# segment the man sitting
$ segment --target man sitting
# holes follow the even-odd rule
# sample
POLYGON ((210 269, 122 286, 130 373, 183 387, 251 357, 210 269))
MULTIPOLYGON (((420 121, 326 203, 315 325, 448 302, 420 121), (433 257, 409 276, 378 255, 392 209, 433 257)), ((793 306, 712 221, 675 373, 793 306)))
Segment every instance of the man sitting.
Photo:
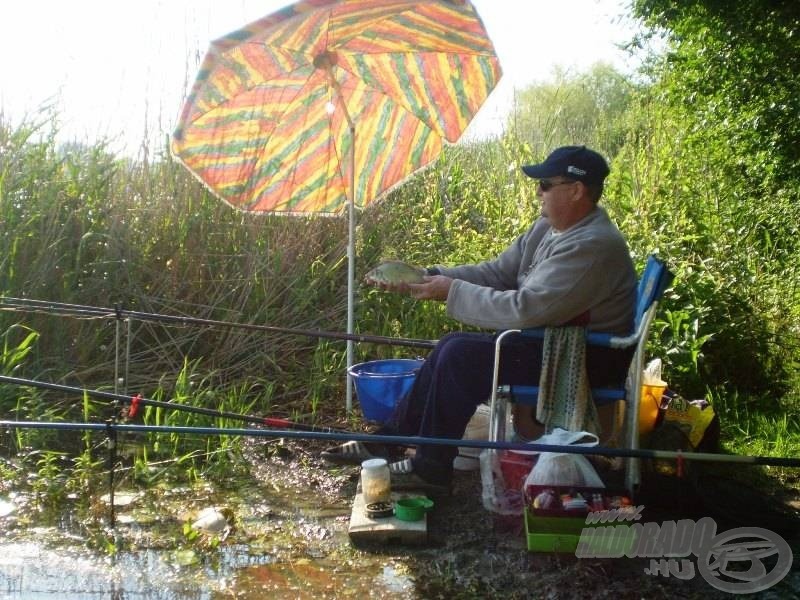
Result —
MULTIPOLYGON (((603 156, 583 146, 567 146, 556 149, 540 164, 522 166, 524 173, 537 181, 537 196, 541 202, 541 217, 496 258, 478 264, 447 267, 439 265, 429 268, 422 284, 374 282, 384 289, 408 294, 417 299, 446 301, 448 315, 465 324, 493 330, 572 325, 581 325, 591 330, 625 336, 632 331, 637 279, 626 241, 599 203, 609 168, 603 156)), ((379 430, 377 434, 460 439, 478 405, 491 395, 495 334, 453 333, 444 336, 426 359, 409 394, 400 400, 390 420, 379 430)), ((457 446, 419 445, 414 457, 391 464, 393 487, 415 488, 435 493, 448 490, 457 446)), ((542 340, 521 339, 504 344, 499 379, 504 383, 518 385, 538 385, 542 355, 542 340)), ((586 370, 593 387, 623 382, 630 363, 631 350, 587 348, 586 370)), ((523 433, 532 438, 540 429, 530 426, 523 433)))

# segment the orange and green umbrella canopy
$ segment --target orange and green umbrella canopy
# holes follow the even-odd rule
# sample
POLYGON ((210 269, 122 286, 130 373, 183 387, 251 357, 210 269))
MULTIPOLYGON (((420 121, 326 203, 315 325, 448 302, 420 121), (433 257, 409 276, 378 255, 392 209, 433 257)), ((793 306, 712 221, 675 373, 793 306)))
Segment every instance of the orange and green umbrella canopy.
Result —
POLYGON ((437 157, 445 143, 455 143, 498 81, 501 70, 491 42, 476 11, 467 0, 410 1, 392 0, 303 0, 212 42, 173 134, 172 152, 219 197, 238 209, 256 212, 342 214, 352 193, 357 206, 364 207, 437 157))

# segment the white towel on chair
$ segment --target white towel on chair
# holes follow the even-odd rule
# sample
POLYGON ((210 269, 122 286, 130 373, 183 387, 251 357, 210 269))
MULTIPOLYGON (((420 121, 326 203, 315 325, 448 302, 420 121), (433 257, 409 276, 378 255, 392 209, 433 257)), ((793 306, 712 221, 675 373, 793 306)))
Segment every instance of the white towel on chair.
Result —
POLYGON ((573 326, 567 327, 551 327, 546 329, 543 345, 543 354, 536 417, 539 422, 543 423, 548 432, 557 427, 571 431, 587 431, 599 435, 600 428, 597 410, 591 396, 591 392, 586 369, 586 351, 585 328, 573 326))

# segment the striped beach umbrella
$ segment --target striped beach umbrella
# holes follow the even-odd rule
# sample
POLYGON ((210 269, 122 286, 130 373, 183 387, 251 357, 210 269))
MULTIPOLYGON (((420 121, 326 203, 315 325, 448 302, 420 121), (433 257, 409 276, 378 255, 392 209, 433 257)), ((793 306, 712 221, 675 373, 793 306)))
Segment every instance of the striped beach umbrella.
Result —
MULTIPOLYGON (((348 254, 348 334, 353 330, 353 307, 355 208, 363 208, 436 158, 446 143, 455 143, 496 84, 501 72, 494 48, 474 7, 468 0, 302 0, 211 43, 181 114, 171 142, 174 155, 219 197, 235 208, 252 212, 348 214, 350 220, 348 254)), ((348 367, 352 365, 352 346, 348 346, 348 367)))

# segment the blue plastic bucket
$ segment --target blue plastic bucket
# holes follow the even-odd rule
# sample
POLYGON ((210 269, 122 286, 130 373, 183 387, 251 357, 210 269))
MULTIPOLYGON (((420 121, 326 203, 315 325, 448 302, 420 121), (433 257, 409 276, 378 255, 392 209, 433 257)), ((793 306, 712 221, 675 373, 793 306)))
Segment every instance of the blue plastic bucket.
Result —
POLYGON ((348 371, 354 382, 357 396, 364 418, 368 420, 384 423, 388 420, 399 400, 411 389, 418 370, 423 364, 423 360, 411 359, 389 359, 371 361, 353 365, 348 371))

